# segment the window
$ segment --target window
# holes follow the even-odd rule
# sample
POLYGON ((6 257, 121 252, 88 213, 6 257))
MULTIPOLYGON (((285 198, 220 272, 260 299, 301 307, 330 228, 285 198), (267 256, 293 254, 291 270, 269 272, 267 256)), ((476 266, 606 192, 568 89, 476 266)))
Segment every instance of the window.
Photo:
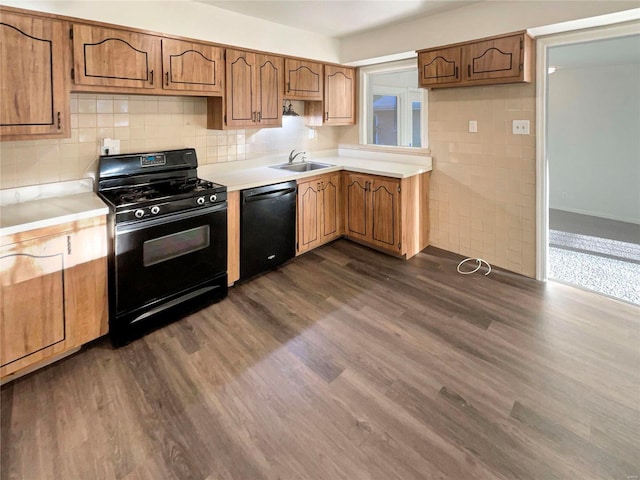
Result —
POLYGON ((416 59, 361 68, 361 81, 362 89, 360 99, 361 111, 360 128, 360 144, 411 147, 418 148, 427 146, 427 90, 418 88, 418 79, 416 59))

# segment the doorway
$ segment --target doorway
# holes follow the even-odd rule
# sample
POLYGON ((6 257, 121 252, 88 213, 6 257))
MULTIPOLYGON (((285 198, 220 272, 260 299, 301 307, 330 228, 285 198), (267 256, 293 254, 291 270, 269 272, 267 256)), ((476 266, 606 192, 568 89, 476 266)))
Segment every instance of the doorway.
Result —
POLYGON ((561 36, 543 41, 544 61, 542 66, 544 108, 540 112, 544 122, 540 130, 543 143, 538 161, 539 189, 539 260, 544 260, 542 271, 537 276, 565 283, 640 305, 640 167, 640 93, 637 87, 640 82, 640 27, 627 25, 561 36))

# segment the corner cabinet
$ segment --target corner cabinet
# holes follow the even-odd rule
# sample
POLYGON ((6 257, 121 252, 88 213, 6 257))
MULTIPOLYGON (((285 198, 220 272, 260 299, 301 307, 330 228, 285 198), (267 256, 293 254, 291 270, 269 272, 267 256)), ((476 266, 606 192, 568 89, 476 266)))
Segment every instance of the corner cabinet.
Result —
POLYGON ((14 375, 56 359, 86 343, 107 333, 108 315, 106 288, 106 220, 104 216, 2 237, 0 248, 0 333, 0 376, 4 380, 14 375))
POLYGON ((301 254, 339 237, 343 234, 343 201, 341 177, 340 172, 334 173, 302 180, 298 182, 297 206, 297 253, 301 254))
POLYGON ((345 223, 345 233, 348 238, 405 258, 410 258, 428 246, 429 226, 429 172, 402 179, 364 174, 344 172, 343 176, 345 223))
POLYGON ((323 72, 323 64, 314 62, 286 58, 284 67, 285 75, 285 86, 284 96, 286 99, 299 100, 314 100, 321 101, 323 98, 323 83, 324 79, 323 72))
POLYGON ((400 226, 400 179, 350 173, 346 173, 344 178, 345 200, 345 223, 347 236, 353 239, 359 240, 374 246, 400 254, 401 249, 400 226))
POLYGON ((0 136, 2 140, 12 140, 50 138, 60 138, 69 136, 70 128, 69 103, 69 93, 66 74, 69 60, 67 31, 64 22, 51 19, 0 10, 0 85, 2 85, 0 97, 0 136))
POLYGON ((161 88, 161 39, 153 36, 123 30, 103 28, 93 26, 74 24, 72 29, 74 62, 73 80, 76 85, 83 86, 124 87, 151 90, 161 88))
POLYGON ((356 121, 356 69, 331 65, 325 65, 324 70, 325 74, 324 83, 324 97, 323 102, 305 102, 305 122, 307 126, 338 125, 354 125, 356 121))
POLYGON ((356 82, 355 78, 356 70, 351 68, 328 65, 325 68, 325 112, 324 125, 351 125, 355 124, 355 88, 356 82))
POLYGON ((226 117, 225 126, 234 128, 282 126, 282 101, 283 61, 281 57, 234 50, 226 50, 226 117))
POLYGON ((167 90, 186 91, 223 94, 224 81, 224 70, 223 49, 215 46, 163 38, 162 45, 163 89, 167 90))
POLYGON ((534 73, 534 42, 524 31, 516 33, 487 38, 475 41, 438 48, 418 51, 419 81, 419 86, 433 88, 525 82, 532 82, 534 73))

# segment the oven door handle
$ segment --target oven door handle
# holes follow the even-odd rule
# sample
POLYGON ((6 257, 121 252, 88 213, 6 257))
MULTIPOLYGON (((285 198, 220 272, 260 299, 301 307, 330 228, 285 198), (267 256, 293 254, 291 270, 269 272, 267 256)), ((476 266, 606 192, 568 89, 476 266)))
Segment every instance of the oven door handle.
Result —
POLYGON ((165 216, 151 219, 145 219, 128 223, 117 224, 115 227, 115 234, 118 235, 129 233, 136 231, 142 230, 159 225, 168 225, 173 222, 191 218, 203 216, 225 210, 227 209, 227 203, 226 201, 214 206, 165 216))

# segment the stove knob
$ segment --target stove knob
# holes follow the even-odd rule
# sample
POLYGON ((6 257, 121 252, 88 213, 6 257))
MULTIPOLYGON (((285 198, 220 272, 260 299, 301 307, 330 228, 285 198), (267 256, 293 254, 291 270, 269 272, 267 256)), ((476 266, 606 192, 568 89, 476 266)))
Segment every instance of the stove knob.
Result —
POLYGON ((215 202, 217 200, 217 196, 218 195, 214 194, 210 196, 209 199, 211 202, 215 202))
POLYGON ((137 209, 134 214, 137 218, 141 218, 143 217, 145 213, 144 210, 140 209, 137 209))
POLYGON ((157 206, 152 206, 150 212, 154 215, 158 214, 160 212, 160 208, 157 206))
POLYGON ((202 205, 205 204, 205 197, 198 197, 196 201, 198 205, 202 205))

